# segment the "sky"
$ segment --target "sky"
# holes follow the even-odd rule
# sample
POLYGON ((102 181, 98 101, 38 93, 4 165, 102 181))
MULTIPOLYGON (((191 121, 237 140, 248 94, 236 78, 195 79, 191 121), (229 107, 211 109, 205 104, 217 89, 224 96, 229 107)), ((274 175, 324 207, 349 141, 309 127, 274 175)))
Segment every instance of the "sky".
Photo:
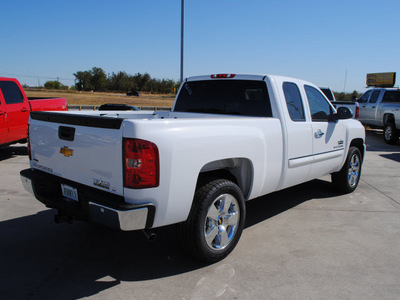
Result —
MULTIPOLYGON (((387 72, 398 72, 397 87, 400 80, 399 0, 318 0, 185 0, 184 77, 218 73, 255 74, 274 74, 300 78, 321 86, 330 87, 337 92, 366 91, 366 73, 387 72)), ((67 0, 18 0, 12 1, 0 0, 1 17, 0 22, 0 76, 15 77, 22 83, 33 86, 57 79, 69 86, 74 84, 74 72, 100 67, 108 74, 124 71, 129 74, 148 73, 154 78, 180 80, 181 0, 67 0)))

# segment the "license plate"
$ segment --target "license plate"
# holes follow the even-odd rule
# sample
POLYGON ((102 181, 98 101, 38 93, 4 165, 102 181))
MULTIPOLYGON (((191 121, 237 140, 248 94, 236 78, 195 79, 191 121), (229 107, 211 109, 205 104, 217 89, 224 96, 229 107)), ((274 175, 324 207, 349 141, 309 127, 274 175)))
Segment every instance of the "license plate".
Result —
POLYGON ((61 184, 62 195, 67 198, 76 201, 78 201, 78 194, 77 189, 67 185, 63 184, 61 184))

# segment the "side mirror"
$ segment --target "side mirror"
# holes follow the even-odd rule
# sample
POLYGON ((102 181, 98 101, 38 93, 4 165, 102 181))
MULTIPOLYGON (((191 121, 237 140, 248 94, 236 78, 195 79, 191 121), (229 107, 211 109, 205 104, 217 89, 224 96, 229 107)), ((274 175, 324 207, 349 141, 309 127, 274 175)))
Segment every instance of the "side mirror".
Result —
POLYGON ((336 116, 335 114, 337 120, 345 119, 349 119, 352 118, 353 114, 351 110, 349 108, 345 107, 339 107, 337 110, 336 116))

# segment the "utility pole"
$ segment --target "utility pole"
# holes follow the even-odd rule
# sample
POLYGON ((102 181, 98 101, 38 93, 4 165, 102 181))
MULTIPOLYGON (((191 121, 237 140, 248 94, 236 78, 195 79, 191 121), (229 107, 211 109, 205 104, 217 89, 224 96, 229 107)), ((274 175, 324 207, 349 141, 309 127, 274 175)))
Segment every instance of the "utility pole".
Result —
POLYGON ((182 84, 183 80, 183 73, 184 55, 184 0, 181 0, 181 50, 180 69, 180 81, 182 84))
POLYGON ((348 72, 347 68, 345 74, 344 86, 343 93, 345 93, 346 88, 347 74, 347 70, 348 72))

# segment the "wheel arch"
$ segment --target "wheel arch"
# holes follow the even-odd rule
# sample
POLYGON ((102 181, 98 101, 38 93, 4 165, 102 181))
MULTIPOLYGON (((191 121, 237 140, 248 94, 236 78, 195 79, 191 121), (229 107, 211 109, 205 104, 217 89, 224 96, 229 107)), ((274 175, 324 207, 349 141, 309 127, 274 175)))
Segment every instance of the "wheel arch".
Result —
POLYGON ((393 121, 395 120, 394 115, 391 113, 385 113, 383 117, 383 127, 385 127, 388 122, 393 121))
POLYGON ((211 162, 203 166, 199 174, 197 182, 196 190, 202 186, 215 179, 226 179, 231 181, 238 185, 242 191, 243 195, 246 200, 249 198, 253 181, 254 174, 252 162, 246 158, 231 158, 227 159, 224 159, 211 162))
POLYGON ((364 159, 365 151, 364 143, 363 139, 359 138, 355 139, 353 139, 350 144, 350 147, 354 147, 358 148, 361 154, 361 158, 362 160, 364 159))

